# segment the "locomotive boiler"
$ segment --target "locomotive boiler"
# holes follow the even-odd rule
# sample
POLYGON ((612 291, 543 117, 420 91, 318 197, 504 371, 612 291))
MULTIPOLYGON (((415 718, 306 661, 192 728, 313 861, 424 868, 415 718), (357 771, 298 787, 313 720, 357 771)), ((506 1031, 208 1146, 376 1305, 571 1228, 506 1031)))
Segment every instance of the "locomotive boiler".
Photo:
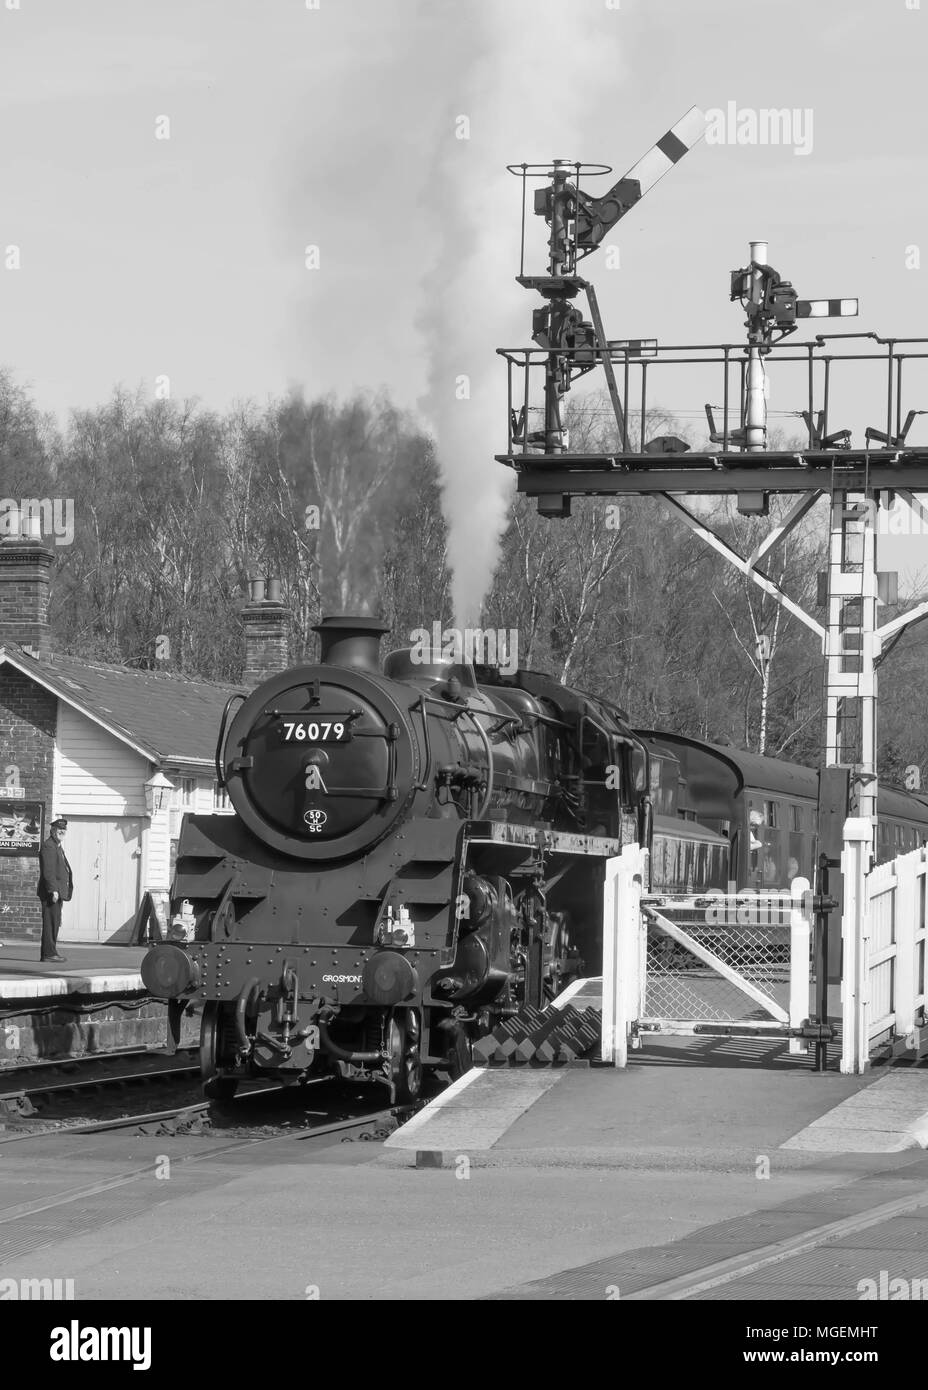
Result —
POLYGON ((236 814, 185 815, 179 841, 171 907, 188 923, 187 939, 162 942, 148 951, 141 968, 147 989, 171 1001, 174 1026, 183 1008, 202 1008, 201 1068, 208 1095, 229 1096, 244 1076, 269 1076, 293 1083, 328 1074, 387 1084, 393 1101, 406 1103, 419 1095, 424 1067, 458 1075, 469 1066, 471 1043, 526 1003, 543 1003, 600 956, 604 864, 623 844, 650 839, 648 753, 619 710, 535 672, 507 674, 413 649, 378 659, 385 626, 368 618, 337 617, 320 622, 321 660, 272 676, 250 694, 229 701, 219 734, 216 769, 236 814))

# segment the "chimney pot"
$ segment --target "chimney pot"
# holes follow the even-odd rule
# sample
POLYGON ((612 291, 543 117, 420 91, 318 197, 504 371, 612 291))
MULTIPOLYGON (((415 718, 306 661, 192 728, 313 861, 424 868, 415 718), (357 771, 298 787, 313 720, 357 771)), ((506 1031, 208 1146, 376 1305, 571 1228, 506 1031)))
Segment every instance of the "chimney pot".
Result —
POLYGON ((269 602, 279 603, 281 595, 281 587, 280 580, 276 578, 267 578, 267 588, 266 597, 269 602))

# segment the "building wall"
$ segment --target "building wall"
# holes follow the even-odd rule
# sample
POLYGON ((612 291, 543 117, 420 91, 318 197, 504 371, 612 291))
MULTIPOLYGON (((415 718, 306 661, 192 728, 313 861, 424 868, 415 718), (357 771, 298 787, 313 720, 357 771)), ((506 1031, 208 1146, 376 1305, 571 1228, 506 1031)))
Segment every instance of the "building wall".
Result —
POLYGON ((55 811, 57 815, 146 816, 144 785, 151 773, 151 764, 89 718, 61 701, 58 723, 58 742, 55 793, 55 811))
MULTIPOLYGON (((6 665, 0 665, 0 765, 18 765, 25 798, 44 802, 46 831, 53 814, 53 788, 57 698, 25 676, 6 665)), ((36 941, 41 936, 41 910, 36 894, 38 875, 38 856, 0 855, 0 935, 36 941)))
POLYGON ((143 888, 149 890, 161 890, 169 888, 172 872, 172 866, 170 830, 170 812, 165 810, 142 824, 148 827, 143 833, 144 849, 143 888))

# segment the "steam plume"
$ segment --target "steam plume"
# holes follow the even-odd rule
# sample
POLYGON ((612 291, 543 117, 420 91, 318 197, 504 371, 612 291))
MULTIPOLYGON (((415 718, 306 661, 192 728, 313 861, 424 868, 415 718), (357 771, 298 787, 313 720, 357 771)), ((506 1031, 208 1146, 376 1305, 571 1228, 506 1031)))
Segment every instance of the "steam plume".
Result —
MULTIPOLYGON (((434 171, 426 195, 435 223, 435 260, 425 282, 425 308, 420 321, 429 348, 428 390, 420 405, 435 433, 443 482, 455 618, 460 627, 477 621, 498 557, 498 547, 514 485, 513 476, 493 458, 505 448, 506 368, 495 348, 529 343, 532 299, 513 279, 518 272, 520 183, 505 172, 507 163, 602 157, 596 116, 608 107, 618 76, 618 15, 599 0, 471 0, 427 1, 420 7, 419 23, 438 28, 437 42, 450 55, 446 114, 435 135, 434 171), (456 138, 462 116, 469 122, 469 139, 456 138)), ((543 221, 532 217, 530 208, 526 271, 544 266, 543 221)))

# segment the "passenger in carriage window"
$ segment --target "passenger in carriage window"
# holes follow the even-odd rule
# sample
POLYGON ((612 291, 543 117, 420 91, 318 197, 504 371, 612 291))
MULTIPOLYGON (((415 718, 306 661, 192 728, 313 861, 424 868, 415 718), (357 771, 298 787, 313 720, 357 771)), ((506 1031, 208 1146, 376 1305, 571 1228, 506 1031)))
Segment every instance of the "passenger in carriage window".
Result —
POLYGON ((764 823, 762 813, 752 809, 749 814, 749 837, 750 869, 751 875, 757 875, 760 871, 760 853, 763 848, 763 841, 761 837, 761 829, 764 823))
POLYGON ((778 866, 775 858, 769 846, 765 850, 764 854, 763 869, 763 882, 765 886, 772 886, 778 883, 778 866))
POLYGON ((750 839, 750 848, 753 856, 762 848, 763 842, 759 833, 761 828, 764 824, 764 818, 761 812, 756 810, 752 810, 749 817, 750 839))

